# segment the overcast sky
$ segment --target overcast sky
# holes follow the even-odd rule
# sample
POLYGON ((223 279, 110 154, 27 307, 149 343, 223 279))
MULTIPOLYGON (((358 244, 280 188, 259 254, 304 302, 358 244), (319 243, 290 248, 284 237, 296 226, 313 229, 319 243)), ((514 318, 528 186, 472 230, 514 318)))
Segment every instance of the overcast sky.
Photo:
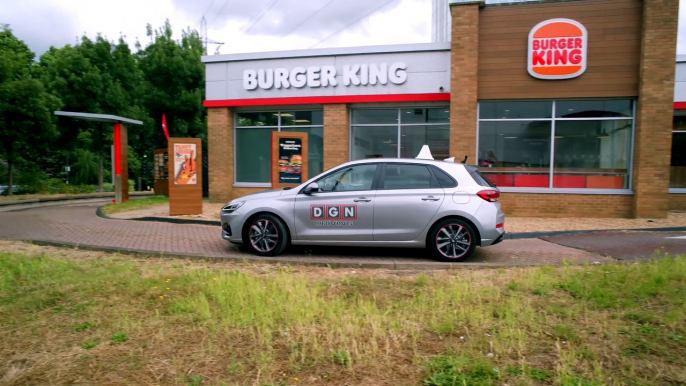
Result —
MULTIPOLYGON (((218 47, 221 53, 230 53, 387 44, 420 43, 431 41, 431 0, 0 0, 0 23, 9 23, 15 34, 39 55, 46 51, 49 47, 75 43, 78 37, 85 33, 92 38, 99 32, 112 41, 123 35, 131 46, 138 40, 146 43, 145 27, 148 22, 156 29, 168 18, 178 38, 182 29, 188 27, 200 30, 202 16, 206 19, 209 39, 225 43, 221 46, 209 44, 208 52, 213 53, 218 47)), ((678 54, 686 54, 686 12, 680 12, 678 54)), ((680 0, 680 8, 685 10, 686 0, 680 0)))

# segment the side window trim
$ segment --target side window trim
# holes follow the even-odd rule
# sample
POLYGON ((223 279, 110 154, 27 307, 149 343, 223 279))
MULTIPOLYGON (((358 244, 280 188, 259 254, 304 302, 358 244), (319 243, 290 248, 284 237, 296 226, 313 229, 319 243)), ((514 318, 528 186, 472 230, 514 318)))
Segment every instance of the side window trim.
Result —
POLYGON ((442 188, 431 170, 430 165, 418 163, 392 162, 393 165, 404 165, 419 166, 423 166, 428 169, 431 179, 430 187, 426 188, 404 188, 400 189, 390 188, 385 188, 385 176, 386 166, 392 163, 387 162, 382 164, 384 165, 383 169, 377 190, 407 190, 430 189, 442 188))

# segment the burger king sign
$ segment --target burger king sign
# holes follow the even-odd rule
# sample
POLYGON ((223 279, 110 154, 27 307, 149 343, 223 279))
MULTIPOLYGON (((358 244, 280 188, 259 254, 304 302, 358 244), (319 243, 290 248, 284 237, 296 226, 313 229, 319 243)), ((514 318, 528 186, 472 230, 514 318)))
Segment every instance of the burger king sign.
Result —
POLYGON ((536 25, 529 34, 528 45, 528 71, 530 75, 536 78, 548 80, 557 80, 578 77, 586 70, 587 62, 587 50, 588 34, 586 28, 578 22, 570 19, 557 18, 544 21, 536 25))

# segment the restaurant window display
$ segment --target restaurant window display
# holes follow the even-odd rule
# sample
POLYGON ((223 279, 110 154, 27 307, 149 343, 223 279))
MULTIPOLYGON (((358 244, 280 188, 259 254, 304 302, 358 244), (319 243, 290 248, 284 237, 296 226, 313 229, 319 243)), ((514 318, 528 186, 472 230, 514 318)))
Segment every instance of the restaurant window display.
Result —
POLYGON ((450 126, 449 128, 450 114, 448 106, 438 108, 412 108, 390 109, 356 109, 352 110, 351 135, 351 156, 352 160, 371 158, 415 158, 424 144, 428 144, 435 159, 444 159, 449 157, 450 126))
POLYGON ((269 184, 271 180, 271 133, 275 131, 294 132, 303 132, 308 133, 309 149, 308 153, 309 161, 308 179, 323 172, 323 114, 322 110, 308 111, 285 111, 257 112, 236 112, 235 149, 236 183, 260 183, 269 184))
POLYGON ((606 100, 519 101, 480 102, 479 109, 478 163, 481 171, 500 187, 507 188, 579 189, 622 190, 631 189, 630 171, 633 133, 633 100, 606 100))
POLYGON ((670 188, 673 192, 682 193, 686 193, 686 116, 674 116, 674 122, 672 140, 671 160, 670 169, 670 188))

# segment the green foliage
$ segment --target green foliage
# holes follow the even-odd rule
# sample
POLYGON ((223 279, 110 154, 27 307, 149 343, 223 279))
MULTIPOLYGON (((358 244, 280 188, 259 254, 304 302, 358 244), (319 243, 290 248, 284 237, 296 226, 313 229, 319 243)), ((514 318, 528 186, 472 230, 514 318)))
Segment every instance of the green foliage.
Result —
POLYGON ((164 204, 168 203, 169 201, 168 197, 162 196, 155 196, 132 200, 127 202, 119 204, 107 204, 101 208, 102 212, 106 214, 111 214, 121 212, 131 211, 164 204))
POLYGON ((86 341, 88 342, 84 342, 81 347, 87 350, 88 350, 97 346, 100 343, 97 341, 86 341))
POLYGON ((200 375, 195 374, 188 376, 184 376, 183 381, 185 385, 190 386, 200 386, 204 383, 204 378, 200 375))
POLYGON ((461 386, 465 385, 476 386, 495 386, 499 377, 498 370, 493 367, 492 363, 484 359, 471 358, 463 356, 442 355, 432 358, 426 365, 428 377, 424 381, 425 386, 461 386))
POLYGON ((350 365, 350 361, 351 359, 349 354, 345 351, 338 351, 333 354, 333 362, 336 364, 346 367, 350 365))
POLYGON ((36 169, 44 172, 44 179, 55 178, 65 179, 66 154, 71 155, 71 184, 103 184, 110 179, 109 149, 113 139, 111 126, 102 123, 54 117, 53 110, 60 110, 119 115, 143 121, 143 125, 128 127, 129 173, 134 181, 141 175, 148 185, 152 185, 152 150, 168 146, 161 127, 162 114, 166 114, 172 135, 198 137, 206 141, 206 111, 202 104, 204 96, 204 67, 200 59, 204 52, 202 41, 196 31, 184 30, 180 36, 174 36, 168 21, 156 32, 148 25, 150 41, 144 45, 136 43, 139 52, 133 53, 123 37, 113 42, 98 34, 93 38, 84 35, 76 44, 58 48, 52 47, 34 63, 34 55, 23 42, 14 36, 7 25, 0 26, 0 159, 9 163, 0 162, 0 184, 7 184, 10 166, 19 178, 12 183, 28 187, 24 190, 34 192, 49 190, 33 182, 19 182, 22 176, 36 169))
POLYGON ((119 333, 114 333, 111 338, 111 342, 112 344, 116 344, 123 343, 128 341, 128 337, 126 333, 124 332, 117 332, 119 333))
POLYGON ((57 134, 54 123, 55 119, 53 111, 59 109, 60 103, 59 99, 47 92, 39 78, 40 70, 33 62, 34 55, 25 44, 14 36, 8 26, 0 25, 0 142, 1 146, 0 152, 8 162, 8 185, 14 185, 14 162, 23 155, 25 159, 36 158, 46 146, 57 134))
POLYGON ((92 184, 97 183, 98 173, 99 167, 97 155, 87 150, 81 149, 77 149, 74 154, 76 160, 72 166, 73 174, 72 182, 76 184, 92 184))

